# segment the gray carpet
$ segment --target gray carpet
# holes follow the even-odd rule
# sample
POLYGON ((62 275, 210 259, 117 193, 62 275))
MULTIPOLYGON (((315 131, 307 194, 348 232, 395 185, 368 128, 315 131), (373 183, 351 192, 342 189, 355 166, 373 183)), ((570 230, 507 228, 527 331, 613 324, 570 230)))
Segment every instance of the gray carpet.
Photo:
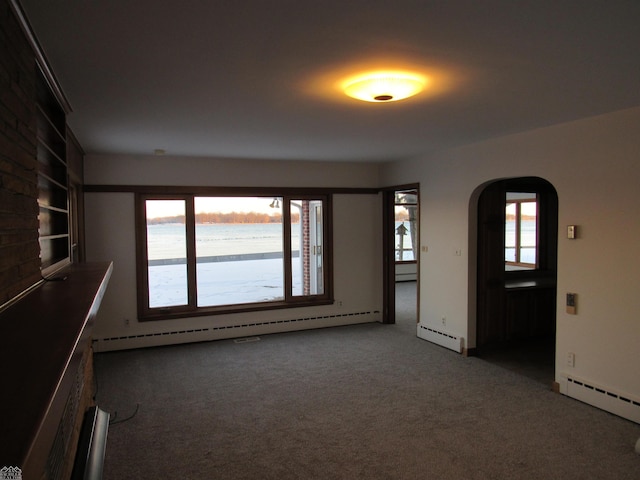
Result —
POLYGON ((414 318, 401 317, 396 325, 370 324, 264 336, 258 342, 236 343, 232 340, 131 351, 97 354, 95 361, 98 385, 97 403, 117 420, 109 429, 104 476, 105 480, 174 478, 191 479, 640 479, 640 456, 634 453, 634 445, 640 434, 640 426, 550 391, 546 384, 479 358, 466 358, 415 337, 415 305, 402 307, 414 318))
POLYGON ((415 333, 417 322, 417 284, 413 281, 396 283, 396 323, 401 326, 410 329, 415 333))

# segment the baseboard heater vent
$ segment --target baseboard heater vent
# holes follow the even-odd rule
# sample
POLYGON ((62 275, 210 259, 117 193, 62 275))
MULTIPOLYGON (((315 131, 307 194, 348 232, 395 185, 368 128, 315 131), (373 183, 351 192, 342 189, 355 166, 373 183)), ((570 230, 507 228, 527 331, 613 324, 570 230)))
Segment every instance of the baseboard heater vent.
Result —
POLYGON ((71 480, 100 480, 102 476, 110 414, 94 406, 87 411, 84 418, 79 440, 71 480))
POLYGON ((188 329, 172 331, 141 334, 125 336, 109 337, 95 339, 94 343, 106 343, 115 341, 147 339, 151 337, 180 336, 188 335, 196 333, 199 334, 213 333, 223 331, 237 331, 237 336, 243 336, 242 330, 253 327, 278 326, 288 324, 303 324, 311 321, 337 319, 375 315, 381 312, 377 310, 351 313, 304 317, 296 319, 276 320, 249 323, 234 325, 210 327, 206 328, 188 329))
POLYGON ((613 391, 609 388, 604 387, 597 385, 592 382, 582 380, 575 377, 567 376, 567 395, 571 397, 602 409, 628 419, 640 424, 640 399, 634 398, 628 395, 613 391))
POLYGON ((418 337, 441 346, 457 352, 458 353, 462 353, 463 345, 463 338, 449 333, 444 332, 419 324, 418 327, 418 337))

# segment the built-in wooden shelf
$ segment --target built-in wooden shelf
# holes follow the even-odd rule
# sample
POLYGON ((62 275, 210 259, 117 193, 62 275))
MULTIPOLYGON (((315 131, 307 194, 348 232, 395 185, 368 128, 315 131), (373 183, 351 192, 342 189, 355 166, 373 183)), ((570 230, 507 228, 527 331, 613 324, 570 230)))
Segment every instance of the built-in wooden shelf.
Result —
MULTIPOLYGON (((91 377, 91 334, 93 323, 108 283, 112 270, 112 262, 72 264, 56 274, 56 280, 46 281, 0 313, 0 338, 2 342, 2 360, 0 364, 0 377, 2 381, 2 398, 0 402, 0 466, 12 466, 21 468, 25 479, 40 479, 51 466, 54 443, 60 442, 61 433, 66 427, 63 417, 68 416, 71 409, 83 410, 82 402, 76 398, 81 396, 91 377)), ((72 445, 64 445, 65 451, 76 448, 72 445)), ((84 414, 84 411, 77 411, 75 416, 84 414)), ((69 422, 76 426, 75 418, 69 422)))
POLYGON ((38 70, 36 86, 36 128, 38 177, 39 235, 41 267, 43 273, 46 277, 71 261, 71 247, 69 209, 69 186, 66 137, 67 139, 66 114, 46 79, 42 71, 38 70))

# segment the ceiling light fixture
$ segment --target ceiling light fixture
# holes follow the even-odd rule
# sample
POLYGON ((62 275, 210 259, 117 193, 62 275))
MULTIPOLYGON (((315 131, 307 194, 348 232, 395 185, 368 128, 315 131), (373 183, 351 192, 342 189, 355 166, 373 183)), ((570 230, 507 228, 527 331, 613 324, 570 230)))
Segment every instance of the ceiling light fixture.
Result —
POLYGON ((376 103, 399 101, 413 96, 421 92, 424 88, 426 84, 426 78, 421 75, 406 72, 380 71, 356 76, 350 78, 343 83, 343 90, 346 95, 359 100, 376 103))

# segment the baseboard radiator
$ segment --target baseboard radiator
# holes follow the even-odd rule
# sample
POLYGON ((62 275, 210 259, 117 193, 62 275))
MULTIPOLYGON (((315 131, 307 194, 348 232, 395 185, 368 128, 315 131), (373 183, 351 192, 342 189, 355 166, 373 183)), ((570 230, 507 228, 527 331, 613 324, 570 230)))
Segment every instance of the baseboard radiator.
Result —
POLYGON ((640 423, 640 398, 635 397, 615 390, 615 389, 594 383, 565 373, 561 375, 566 381, 563 392, 561 387, 561 392, 568 396, 637 423, 640 423))
POLYGON ((462 353, 463 345, 463 338, 459 336, 419 324, 418 325, 418 329, 417 336, 423 339, 454 351, 458 353, 462 353))
POLYGON ((209 327, 176 330, 111 337, 97 338, 93 341, 94 351, 99 352, 144 347, 227 339, 257 335, 346 325, 380 321, 381 312, 377 310, 366 311, 289 319, 269 320, 261 322, 253 322, 234 325, 224 325, 209 327))
POLYGON ((102 479, 103 468, 106 446, 106 441, 110 415, 104 411, 94 406, 86 412, 79 439, 71 480, 98 480, 102 479))

